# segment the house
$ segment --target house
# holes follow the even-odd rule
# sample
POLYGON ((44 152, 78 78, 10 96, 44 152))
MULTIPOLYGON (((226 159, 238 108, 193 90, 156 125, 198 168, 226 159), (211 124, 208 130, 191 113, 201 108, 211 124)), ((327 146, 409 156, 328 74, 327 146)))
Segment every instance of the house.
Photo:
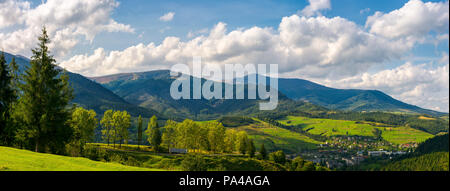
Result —
POLYGON ((169 151, 169 153, 173 153, 186 154, 188 152, 187 149, 174 148, 170 148, 169 151))

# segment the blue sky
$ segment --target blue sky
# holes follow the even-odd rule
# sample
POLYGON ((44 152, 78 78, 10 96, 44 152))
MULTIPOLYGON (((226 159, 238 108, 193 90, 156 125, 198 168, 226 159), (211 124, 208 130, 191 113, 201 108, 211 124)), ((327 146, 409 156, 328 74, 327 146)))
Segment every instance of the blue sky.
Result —
MULTIPOLYGON (((128 0, 124 1, 118 1, 121 5, 117 7, 112 14, 113 19, 121 23, 125 23, 130 25, 136 29, 136 34, 110 33, 105 32, 97 36, 92 43, 78 49, 73 53, 84 53, 85 48, 94 49, 102 47, 108 50, 118 50, 123 49, 140 42, 147 43, 153 42, 160 43, 166 36, 176 36, 186 40, 189 32, 210 28, 219 22, 227 23, 228 30, 240 28, 249 28, 255 26, 277 28, 282 17, 289 16, 296 13, 304 8, 309 4, 307 0, 252 0, 245 1, 233 0, 193 0, 187 1, 179 0, 175 1, 159 0, 128 0), (157 19, 168 12, 176 12, 174 19, 170 22, 161 22, 157 19), (144 33, 142 38, 138 38, 138 34, 144 33), (161 29, 171 27, 162 33, 161 29)), ((340 0, 338 1, 331 1, 332 10, 324 10, 321 14, 327 17, 342 17, 364 26, 368 16, 373 14, 377 11, 386 12, 390 12, 403 6, 409 0, 340 0)), ((441 51, 448 51, 448 47, 441 43, 435 51, 435 47, 423 46, 415 47, 414 55, 429 56, 440 56, 441 51)), ((33 0, 32 6, 38 6, 42 0, 33 0)), ((438 0, 432 0, 426 2, 441 2, 438 0)))
POLYGON ((397 99, 423 107, 448 112, 449 70, 448 58, 449 50, 449 5, 448 0, 301 0, 280 1, 258 0, 239 1, 235 0, 221 1, 203 0, 181 1, 119 0, 90 1, 86 0, 46 0, 0 0, 0 48, 8 52, 29 56, 42 25, 47 26, 52 42, 50 47, 58 62, 68 70, 88 76, 97 76, 123 72, 134 72, 168 68, 175 63, 190 62, 192 55, 200 55, 206 64, 225 64, 234 62, 271 63, 279 64, 280 76, 306 79, 332 87, 343 88, 377 89, 385 92, 397 99), (170 12, 174 15, 166 20, 159 19, 170 12))

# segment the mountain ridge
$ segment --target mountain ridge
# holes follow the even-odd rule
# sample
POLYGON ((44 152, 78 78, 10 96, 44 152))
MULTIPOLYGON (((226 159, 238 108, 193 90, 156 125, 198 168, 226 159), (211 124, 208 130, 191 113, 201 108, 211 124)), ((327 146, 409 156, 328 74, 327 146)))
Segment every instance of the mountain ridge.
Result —
MULTIPOLYGON (((435 116, 445 115, 447 113, 422 108, 395 99, 381 91, 377 90, 343 89, 332 88, 303 79, 291 78, 278 78, 278 91, 288 98, 299 101, 304 101, 333 110, 353 111, 362 112, 382 111, 385 112, 396 112, 414 114, 427 114, 435 116)), ((115 83, 127 81, 128 82, 136 80, 161 79, 166 78, 169 74, 170 70, 153 70, 153 71, 130 73, 126 73, 114 74, 105 76, 91 77, 91 79, 103 85, 114 92, 115 83)), ((244 82, 248 84, 248 76, 244 76, 244 82)), ((268 85, 270 79, 266 78, 268 85)))

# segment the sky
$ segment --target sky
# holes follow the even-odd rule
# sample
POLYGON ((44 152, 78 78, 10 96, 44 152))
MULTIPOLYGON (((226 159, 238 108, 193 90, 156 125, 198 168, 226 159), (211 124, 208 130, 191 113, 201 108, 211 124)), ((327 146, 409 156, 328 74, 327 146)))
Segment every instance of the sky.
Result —
POLYGON ((50 48, 58 63, 69 71, 88 76, 97 76, 127 72, 137 72, 168 68, 177 63, 190 63, 193 55, 202 57, 202 62, 208 64, 279 64, 280 77, 300 78, 336 88, 374 89, 382 91, 399 100, 425 108, 449 112, 449 2, 441 0, 433 1, 409 0, 315 0, 277 1, 261 0, 239 1, 230 0, 226 1, 197 0, 189 1, 108 0, 97 1, 81 0, 0 0, 0 48, 4 51, 29 57, 44 24, 47 28, 51 40, 50 48))

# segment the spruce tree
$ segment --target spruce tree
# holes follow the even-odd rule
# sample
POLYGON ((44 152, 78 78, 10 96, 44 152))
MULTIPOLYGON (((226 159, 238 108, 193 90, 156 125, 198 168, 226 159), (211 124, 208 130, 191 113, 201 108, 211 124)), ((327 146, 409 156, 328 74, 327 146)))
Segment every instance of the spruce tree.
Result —
POLYGON ((263 142, 260 148, 260 151, 259 152, 262 158, 263 159, 267 159, 267 149, 266 151, 265 146, 263 142))
POLYGON ((142 124, 143 126, 142 122, 143 123, 141 115, 139 115, 138 120, 138 139, 137 137, 138 141, 138 150, 140 145, 141 145, 142 137, 142 124))
POLYGON ((72 92, 74 91, 69 87, 68 76, 64 71, 55 65, 55 60, 49 51, 48 46, 50 41, 45 26, 42 30, 42 35, 37 39, 39 40, 38 47, 32 50, 32 55, 30 63, 22 77, 23 82, 20 87, 21 91, 20 102, 20 116, 25 125, 23 128, 28 137, 34 144, 34 150, 37 152, 44 152, 49 151, 53 153, 60 153, 64 152, 65 143, 69 140, 72 135, 72 130, 68 123, 71 113, 71 108, 67 106, 73 97, 72 92))
POLYGON ((247 150, 247 152, 251 158, 253 158, 255 154, 256 149, 254 144, 253 139, 248 139, 247 150))
MULTIPOLYGON (((0 145, 11 145, 11 138, 8 134, 7 129, 9 122, 11 122, 11 110, 12 104, 16 98, 16 97, 13 85, 13 78, 10 71, 8 67, 3 51, 0 56, 0 145)), ((15 65, 15 61, 13 59, 12 65, 15 65)))

